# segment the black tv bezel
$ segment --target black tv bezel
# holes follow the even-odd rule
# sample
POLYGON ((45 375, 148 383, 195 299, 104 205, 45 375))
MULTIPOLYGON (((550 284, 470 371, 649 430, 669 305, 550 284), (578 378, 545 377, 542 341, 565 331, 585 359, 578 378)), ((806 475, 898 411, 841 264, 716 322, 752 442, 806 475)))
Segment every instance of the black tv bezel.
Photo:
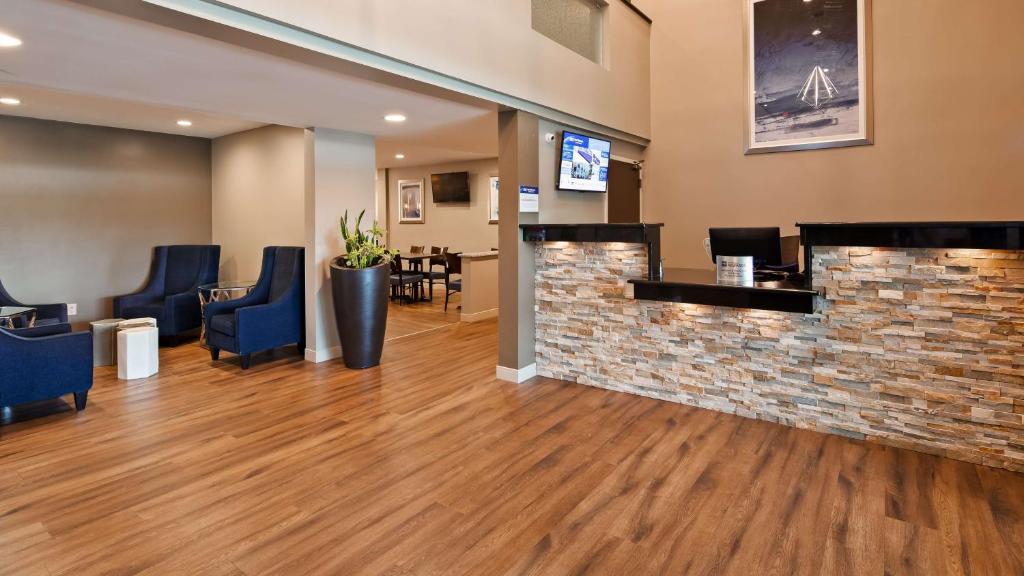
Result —
POLYGON ((563 129, 557 150, 556 159, 555 182, 555 187, 557 190, 581 193, 586 194, 608 194, 608 179, 604 181, 605 186, 605 190, 584 190, 573 188, 562 188, 560 179, 561 160, 564 149, 565 134, 567 134, 594 139, 608 143, 609 149, 609 160, 611 160, 612 140, 604 137, 590 135, 585 133, 568 130, 563 129))
POLYGON ((431 195, 432 203, 437 204, 467 204, 472 202, 472 189, 470 173, 471 172, 463 170, 464 171, 459 171, 439 173, 430 173, 431 189, 431 195), (467 196, 466 200, 458 200, 438 201, 434 193, 433 177, 436 176, 452 175, 453 174, 465 174, 466 178, 466 184, 467 196))

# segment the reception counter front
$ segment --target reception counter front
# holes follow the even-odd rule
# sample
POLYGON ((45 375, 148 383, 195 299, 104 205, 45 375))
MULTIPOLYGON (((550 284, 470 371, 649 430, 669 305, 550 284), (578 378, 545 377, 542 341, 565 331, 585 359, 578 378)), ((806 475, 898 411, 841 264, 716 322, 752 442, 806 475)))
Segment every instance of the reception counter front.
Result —
POLYGON ((1024 222, 940 223, 844 223, 800 224, 806 264, 804 277, 743 287, 717 285, 711 271, 660 269, 660 224, 523 226, 524 240, 535 241, 537 370, 540 375, 922 451, 1024 472, 1024 222))

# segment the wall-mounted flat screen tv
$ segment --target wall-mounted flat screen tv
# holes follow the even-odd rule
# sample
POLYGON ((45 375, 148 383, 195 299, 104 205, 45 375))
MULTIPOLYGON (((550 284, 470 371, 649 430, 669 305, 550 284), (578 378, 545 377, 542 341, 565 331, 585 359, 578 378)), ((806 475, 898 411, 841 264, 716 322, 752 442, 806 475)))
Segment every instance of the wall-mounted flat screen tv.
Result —
POLYGON ((558 189, 585 192, 607 192, 608 169, 610 158, 610 141, 595 138, 563 130, 559 170, 558 189))
POLYGON ((468 172, 449 173, 435 174, 431 175, 431 185, 432 195, 434 203, 466 203, 470 202, 470 197, 469 176, 468 172))

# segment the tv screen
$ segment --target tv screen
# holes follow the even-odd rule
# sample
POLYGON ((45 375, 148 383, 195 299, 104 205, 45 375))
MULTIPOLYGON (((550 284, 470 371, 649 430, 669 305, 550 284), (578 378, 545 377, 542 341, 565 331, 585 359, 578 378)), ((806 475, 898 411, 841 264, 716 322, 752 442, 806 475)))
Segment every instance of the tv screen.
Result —
POLYGON ((607 192, 608 169, 610 157, 610 141, 598 139, 563 130, 558 183, 558 189, 586 192, 607 192))
POLYGON ((436 203, 470 203, 469 172, 458 172, 454 173, 433 174, 431 177, 431 185, 433 200, 436 203))

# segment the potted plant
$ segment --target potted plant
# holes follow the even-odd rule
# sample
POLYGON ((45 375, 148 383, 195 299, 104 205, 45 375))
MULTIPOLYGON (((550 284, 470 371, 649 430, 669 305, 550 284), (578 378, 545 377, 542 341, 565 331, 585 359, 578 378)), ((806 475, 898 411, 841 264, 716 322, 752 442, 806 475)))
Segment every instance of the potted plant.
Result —
POLYGON ((386 248, 382 240, 383 232, 375 222, 367 233, 359 229, 365 211, 360 213, 351 231, 348 225, 348 211, 340 220, 340 230, 346 246, 346 253, 332 260, 330 266, 334 311, 345 365, 350 368, 362 369, 378 365, 381 357, 386 329, 390 280, 390 264, 397 252, 386 248))

